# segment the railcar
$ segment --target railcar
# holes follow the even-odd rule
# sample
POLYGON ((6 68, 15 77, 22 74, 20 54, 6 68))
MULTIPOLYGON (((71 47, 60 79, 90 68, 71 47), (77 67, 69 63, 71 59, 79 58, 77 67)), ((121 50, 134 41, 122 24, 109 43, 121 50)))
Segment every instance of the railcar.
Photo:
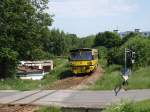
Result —
POLYGON ((96 49, 86 48, 82 48, 80 49, 74 49, 70 51, 69 61, 70 65, 70 69, 72 73, 77 74, 89 73, 93 71, 97 68, 98 64, 98 50, 96 49))

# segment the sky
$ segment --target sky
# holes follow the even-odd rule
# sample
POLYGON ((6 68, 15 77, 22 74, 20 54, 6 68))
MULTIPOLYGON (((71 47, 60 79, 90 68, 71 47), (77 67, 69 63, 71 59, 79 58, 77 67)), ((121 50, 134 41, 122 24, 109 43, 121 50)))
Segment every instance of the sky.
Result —
POLYGON ((50 0, 49 5, 48 13, 54 15, 53 19, 54 19, 53 25, 49 28, 57 28, 66 32, 67 33, 71 33, 76 34, 80 37, 83 37, 105 31, 112 31, 117 29, 122 32, 124 31, 128 31, 133 30, 136 28, 140 29, 143 31, 150 31, 150 0, 50 0))

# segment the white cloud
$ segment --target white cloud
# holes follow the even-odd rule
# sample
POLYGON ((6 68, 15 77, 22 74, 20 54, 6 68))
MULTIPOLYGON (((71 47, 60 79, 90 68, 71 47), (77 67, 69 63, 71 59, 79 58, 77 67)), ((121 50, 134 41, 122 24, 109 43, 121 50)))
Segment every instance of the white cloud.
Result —
POLYGON ((63 17, 69 17, 67 16, 76 17, 85 17, 108 16, 112 16, 126 14, 135 12, 138 8, 138 5, 135 3, 130 1, 133 1, 131 0, 63 0, 59 1, 57 0, 55 1, 51 1, 49 4, 50 9, 49 10, 50 12, 55 14, 56 16, 63 17))

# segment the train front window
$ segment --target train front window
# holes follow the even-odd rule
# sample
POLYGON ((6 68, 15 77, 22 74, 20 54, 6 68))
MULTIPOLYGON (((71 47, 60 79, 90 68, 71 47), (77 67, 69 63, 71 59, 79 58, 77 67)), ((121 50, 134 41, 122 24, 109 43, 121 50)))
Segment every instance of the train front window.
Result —
POLYGON ((92 53, 90 52, 74 52, 70 54, 72 55, 71 56, 70 59, 73 60, 92 60, 92 53))

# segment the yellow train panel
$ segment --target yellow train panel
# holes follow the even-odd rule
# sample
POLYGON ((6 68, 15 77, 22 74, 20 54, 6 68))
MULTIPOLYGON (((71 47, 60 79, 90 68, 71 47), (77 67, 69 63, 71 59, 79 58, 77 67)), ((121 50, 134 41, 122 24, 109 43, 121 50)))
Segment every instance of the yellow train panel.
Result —
POLYGON ((97 60, 94 60, 90 61, 71 61, 70 63, 71 71, 75 74, 88 73, 94 71, 97 67, 98 61, 97 60))
POLYGON ((86 49, 76 49, 71 51, 71 54, 69 62, 70 62, 70 68, 72 69, 70 69, 74 74, 78 74, 87 73, 94 71, 97 67, 98 63, 98 53, 97 49, 90 49, 84 48, 86 49))

